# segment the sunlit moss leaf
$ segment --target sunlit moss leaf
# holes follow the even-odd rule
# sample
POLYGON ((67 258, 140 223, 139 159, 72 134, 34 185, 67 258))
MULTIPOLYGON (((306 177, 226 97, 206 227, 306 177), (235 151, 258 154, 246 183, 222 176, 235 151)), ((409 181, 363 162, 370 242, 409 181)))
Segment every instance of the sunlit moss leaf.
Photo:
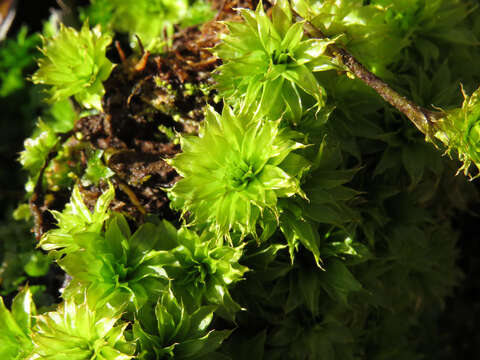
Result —
POLYGON ((101 150, 95 150, 88 160, 87 165, 85 172, 82 178, 82 183, 86 186, 91 184, 98 185, 100 181, 105 181, 112 177, 115 173, 111 169, 106 166, 102 160, 104 152, 101 150))
POLYGON ((294 262, 295 253, 298 249, 299 244, 301 244, 310 251, 311 251, 314 256, 317 266, 321 267, 320 246, 320 237, 315 223, 307 219, 303 218, 301 209, 296 207, 294 204, 290 204, 287 202, 283 202, 283 206, 280 221, 280 228, 286 239, 289 247, 289 251, 292 263, 294 262))
POLYGON ((26 287, 13 299, 11 313, 5 306, 2 298, 0 296, 0 356, 6 359, 25 359, 32 349, 33 345, 31 339, 31 328, 33 324, 33 317, 36 313, 36 308, 33 302, 32 295, 28 287, 26 287))
POLYGON ((36 313, 36 307, 33 301, 32 294, 28 286, 27 286, 19 292, 15 297, 12 303, 11 313, 13 317, 17 323, 24 333, 30 335, 31 333, 31 328, 34 322, 33 317, 36 313))

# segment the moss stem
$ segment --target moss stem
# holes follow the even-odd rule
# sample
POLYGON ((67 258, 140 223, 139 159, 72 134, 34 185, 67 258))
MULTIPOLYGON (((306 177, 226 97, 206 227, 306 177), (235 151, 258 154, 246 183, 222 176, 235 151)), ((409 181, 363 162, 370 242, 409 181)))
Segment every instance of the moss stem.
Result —
MULTIPOLYGON (((445 116, 441 112, 429 110, 418 105, 400 94, 393 89, 386 83, 370 71, 351 54, 346 50, 334 44, 330 44, 328 48, 332 57, 336 58, 339 62, 349 70, 352 74, 374 90, 386 101, 402 113, 423 133, 427 136, 431 136, 435 129, 435 123, 445 116)), ((326 37, 323 32, 310 22, 304 19, 293 9, 291 9, 292 13, 299 19, 305 22, 305 30, 307 34, 314 38, 318 38, 325 39, 326 37)))

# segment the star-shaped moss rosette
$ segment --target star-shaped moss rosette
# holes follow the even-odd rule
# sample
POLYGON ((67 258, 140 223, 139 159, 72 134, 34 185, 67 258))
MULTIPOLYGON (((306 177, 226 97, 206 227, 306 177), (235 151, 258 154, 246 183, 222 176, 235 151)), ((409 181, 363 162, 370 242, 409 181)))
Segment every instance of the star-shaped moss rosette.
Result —
POLYGON ((218 305, 228 318, 232 319, 235 312, 242 308, 231 298, 229 287, 241 280, 248 268, 238 263, 243 253, 243 246, 234 247, 221 245, 215 235, 206 231, 199 235, 195 232, 182 227, 168 243, 177 243, 176 247, 158 253, 157 259, 171 281, 171 285, 176 296, 190 309, 194 309, 203 304, 218 305))
POLYGON ((72 298, 62 303, 56 311, 47 313, 36 318, 36 323, 32 337, 34 345, 33 351, 28 360, 40 359, 63 360, 126 360, 134 357, 136 343, 125 340, 125 330, 129 323, 120 321, 121 313, 111 307, 106 306, 96 310, 89 306, 86 300, 80 304, 76 304, 72 298))
POLYGON ((57 229, 53 229, 45 233, 40 240, 39 246, 46 251, 55 251, 55 257, 59 258, 61 255, 75 251, 81 248, 83 244, 75 239, 75 235, 86 234, 100 234, 103 228, 104 222, 110 217, 109 206, 115 195, 114 188, 110 183, 108 189, 98 199, 92 213, 88 208, 83 201, 78 185, 74 187, 70 201, 62 212, 56 211, 51 211, 57 222, 57 229))
POLYGON ((177 300, 171 290, 164 292, 155 306, 145 306, 139 314, 138 318, 133 327, 133 334, 138 340, 140 350, 138 358, 142 360, 171 359, 208 359, 208 355, 216 359, 214 352, 229 335, 233 331, 227 330, 219 330, 209 329, 215 308, 214 306, 206 306, 198 307, 194 312, 189 313, 182 303, 177 300))
POLYGON ((288 1, 278 0, 272 10, 272 20, 264 11, 261 1, 256 10, 240 9, 244 22, 226 22, 230 33, 223 37, 221 42, 214 50, 215 54, 222 59, 223 65, 219 67, 215 76, 220 94, 235 103, 240 99, 244 99, 243 104, 249 106, 260 103, 259 109, 265 114, 269 114, 276 119, 287 110, 287 116, 295 121, 299 121, 306 108, 310 106, 322 107, 324 103, 325 91, 316 79, 314 72, 323 71, 336 68, 329 57, 323 54, 332 41, 323 39, 305 39, 302 22, 294 22, 288 1), (315 100, 309 103, 301 93, 309 94, 315 100))
POLYGON ((168 285, 168 277, 158 256, 158 251, 154 250, 161 241, 164 231, 163 226, 147 223, 139 227, 135 233, 131 235, 129 227, 124 217, 116 213, 106 224, 104 234, 87 233, 76 237, 83 246, 84 250, 71 253, 57 261, 59 266, 73 278, 63 293, 64 298, 77 297, 86 289, 90 302, 110 301, 115 304, 122 303, 134 305, 130 310, 139 310, 151 297, 156 298, 168 285))
POLYGON ((11 312, 6 308, 2 299, 0 296, 0 357, 3 359, 13 359, 18 360, 25 359, 30 353, 33 347, 31 336, 31 329, 34 322, 33 316, 36 314, 36 308, 32 298, 32 294, 27 286, 17 294, 12 303, 11 312))
POLYGON ((106 49, 113 39, 108 35, 102 34, 99 27, 90 30, 88 22, 85 22, 80 31, 61 25, 58 33, 54 38, 43 39, 44 44, 41 50, 44 56, 38 60, 39 69, 32 77, 33 83, 49 85, 50 98, 52 102, 66 99, 72 96, 84 107, 102 110, 101 99, 105 92, 103 83, 109 76, 114 66, 106 56, 106 49))
POLYGON ((305 163, 299 160, 298 164, 305 167, 292 174, 287 171, 292 158, 304 158, 291 152, 305 146, 293 140, 293 132, 279 128, 280 121, 270 121, 257 114, 234 114, 230 107, 226 105, 221 115, 209 108, 206 115, 202 132, 199 137, 192 136, 181 138, 183 153, 168 161, 183 177, 168 193, 175 208, 191 213, 194 224, 207 224, 213 232, 228 238, 231 230, 239 231, 243 235, 251 234, 256 237, 258 223, 267 212, 278 216, 277 202, 278 198, 302 195, 298 178, 306 168, 305 163))
MULTIPOLYGON (((480 87, 470 96, 464 93, 464 101, 461 108, 445 112, 442 120, 434 124, 435 128, 435 138, 439 139, 447 148, 448 153, 457 153, 460 160, 463 164, 459 171, 463 171, 465 175, 468 175, 472 164, 477 168, 477 174, 480 170, 480 87)), ((475 177, 480 175, 479 173, 475 177)))

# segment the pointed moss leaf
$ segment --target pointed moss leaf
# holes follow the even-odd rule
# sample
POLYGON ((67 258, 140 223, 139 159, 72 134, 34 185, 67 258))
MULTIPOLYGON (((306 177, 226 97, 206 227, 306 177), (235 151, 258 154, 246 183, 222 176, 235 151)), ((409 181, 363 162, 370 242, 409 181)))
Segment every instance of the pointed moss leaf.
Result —
POLYGON ((204 356, 218 349, 224 340, 229 337, 233 330, 212 330, 206 335, 201 338, 197 339, 188 340, 177 345, 175 349, 175 353, 176 357, 180 359, 184 358, 188 358, 204 356))
POLYGON ((115 217, 108 225, 105 234, 105 241, 106 251, 110 252, 114 258, 125 263, 127 260, 125 251, 129 249, 125 249, 126 240, 123 234, 118 225, 118 217, 115 217))
POLYGON ((328 189, 316 188, 306 188, 307 197, 311 203, 320 204, 329 203, 334 204, 338 202, 347 201, 352 199, 358 196, 361 193, 357 191, 344 186, 340 186, 328 189))
POLYGON ((328 189, 336 187, 344 184, 350 181, 358 171, 360 169, 351 169, 347 170, 341 170, 327 171, 318 170, 312 173, 312 178, 309 180, 308 185, 313 188, 323 188, 328 189))
POLYGON ((282 40, 281 47, 284 49, 294 49, 299 46, 300 43, 304 35, 303 32, 303 23, 298 22, 294 24, 290 26, 286 33, 284 38, 282 40))
POLYGON ((205 333, 209 326, 213 318, 213 314, 216 309, 216 306, 205 306, 200 308, 192 314, 191 319, 191 324, 190 324, 192 331, 192 335, 196 336, 200 336, 205 333))
POLYGON ((12 312, 13 317, 19 326, 25 334, 30 334, 30 330, 32 325, 32 318, 36 313, 36 309, 35 304, 33 300, 32 294, 27 285, 22 291, 17 294, 12 303, 11 314, 12 312))
POLYGON ((331 204, 312 203, 310 204, 305 204, 305 211, 304 209, 305 216, 319 223, 335 225, 340 227, 344 224, 351 222, 359 222, 360 220, 359 214, 356 211, 341 203, 331 204))
POLYGON ((362 285, 358 282, 345 265, 339 260, 332 258, 327 261, 324 267, 325 271, 319 273, 321 280, 322 287, 333 300, 340 301, 347 306, 349 295, 362 289, 362 285))
MULTIPOLYGON (((296 64, 301 65, 305 64, 311 61, 316 64, 317 59, 321 58, 325 61, 330 58, 323 56, 329 44, 333 43, 333 41, 325 41, 318 39, 308 39, 298 44, 294 48, 294 53, 295 59, 296 64)), ((334 64, 329 59, 328 63, 334 68, 334 64)))
POLYGON ((292 15, 291 14, 290 8, 286 1, 282 0, 277 2, 277 6, 274 6, 272 10, 272 23, 278 33, 283 39, 290 28, 292 15))
POLYGON ((74 123, 78 116, 75 110, 71 101, 67 100, 59 101, 52 104, 46 111, 43 116, 43 119, 53 131, 62 133, 67 132, 73 129, 74 123))
POLYGON ((294 254, 296 251, 296 244, 299 242, 312 253, 318 266, 320 267, 321 262, 319 246, 320 246, 320 238, 317 230, 313 224, 307 220, 296 217, 290 212, 284 211, 281 216, 280 221, 280 228, 286 238, 289 245, 291 259, 293 264, 294 254))
POLYGON ((344 241, 335 241, 326 245, 325 252, 326 256, 337 256, 343 259, 346 259, 348 265, 358 264, 372 259, 373 255, 367 246, 357 241, 355 241, 350 237, 346 237, 344 241))
POLYGON ((130 247, 131 251, 137 253, 139 257, 143 257, 147 255, 150 251, 159 247, 159 243, 161 243, 165 235, 159 231, 165 227, 161 226, 156 226, 150 223, 145 223, 137 229, 137 230, 132 236, 130 240, 130 247))
POLYGON ((323 105, 324 90, 318 83, 315 77, 311 71, 304 65, 298 65, 293 67, 289 67, 287 71, 282 74, 283 77, 295 84, 306 92, 314 97, 317 101, 320 107, 324 106, 323 105))
POLYGON ((301 178, 303 173, 309 170, 311 163, 304 157, 296 153, 291 153, 281 162, 282 169, 291 176, 301 178))
POLYGON ((158 232, 162 235, 161 239, 158 244, 158 250, 170 250, 177 246, 178 242, 177 229, 169 222, 163 219, 159 225, 158 223, 158 232))
POLYGON ((292 117, 295 119, 300 119, 303 113, 302 102, 301 97, 296 87, 292 83, 287 81, 283 83, 282 95, 285 102, 288 110, 292 113, 292 117))
POLYGON ((423 176, 425 167, 425 158, 424 154, 425 152, 423 146, 415 144, 411 144, 406 146, 402 150, 402 162, 410 177, 411 181, 411 187, 412 187, 419 183, 423 176))
POLYGON ((400 158, 402 154, 399 153, 395 148, 391 147, 387 147, 387 148, 383 153, 373 173, 373 177, 386 173, 389 169, 394 168, 396 163, 400 162, 400 158))
MULTIPOLYGON (((263 88, 263 94, 262 92, 260 111, 264 114, 269 114, 273 112, 278 105, 279 100, 281 100, 282 92, 284 81, 283 77, 275 77, 277 78, 270 81, 264 83, 263 88)), ((279 71, 279 73, 283 73, 283 71, 279 71)), ((276 116, 273 117, 276 118, 276 116)))
POLYGON ((267 244, 269 245, 264 245, 252 253, 250 253, 242 258, 242 263, 245 263, 246 265, 256 269, 265 268, 277 257, 277 253, 281 250, 285 249, 288 245, 278 244, 267 244))
POLYGON ((87 167, 84 174, 82 178, 82 185, 87 186, 92 184, 94 185, 98 185, 100 181, 105 181, 112 177, 115 173, 103 163, 102 159, 104 151, 100 150, 96 150, 90 157, 87 163, 87 167))
POLYGON ((32 318, 36 311, 32 298, 32 294, 27 286, 14 298, 12 305, 11 313, 5 306, 2 298, 0 296, 0 355, 5 357, 5 359, 25 359, 30 352, 33 346, 30 336, 31 334, 32 318))
POLYGON ((286 305, 286 311, 290 312, 296 309, 300 306, 306 306, 311 315, 314 317, 318 316, 320 310, 322 294, 321 293, 321 286, 319 274, 322 270, 312 266, 306 267, 299 264, 300 268, 291 274, 296 276, 290 281, 289 288, 289 293, 286 305))

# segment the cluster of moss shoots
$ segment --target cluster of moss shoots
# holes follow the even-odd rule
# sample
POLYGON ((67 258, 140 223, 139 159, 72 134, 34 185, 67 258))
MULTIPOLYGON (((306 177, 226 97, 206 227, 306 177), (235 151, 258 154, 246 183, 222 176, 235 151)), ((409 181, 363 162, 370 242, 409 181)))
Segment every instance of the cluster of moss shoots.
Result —
MULTIPOLYGON (((255 9, 238 9, 240 20, 223 23, 228 29, 212 52, 224 62, 214 73, 215 88, 223 101, 223 112, 205 105, 205 118, 199 134, 179 135, 182 152, 167 161, 183 178, 166 190, 172 208, 180 213, 178 224, 152 217, 132 230, 125 216, 108 208, 116 194, 109 180, 115 173, 104 164, 102 150, 92 153, 84 177, 75 179, 83 185, 100 184, 105 190, 92 209, 85 206, 79 184, 74 185, 71 199, 63 211, 52 211, 58 226, 42 235, 39 245, 72 279, 62 291, 62 302, 57 309, 38 315, 28 286, 15 299, 10 313, 0 301, 0 354, 7 359, 228 359, 235 354, 235 341, 226 342, 243 313, 262 307, 270 292, 283 298, 282 283, 264 289, 260 279, 271 277, 270 282, 282 277, 273 270, 280 264, 302 300, 288 299, 287 308, 304 301, 312 319, 319 315, 320 289, 334 301, 327 304, 333 318, 325 317, 320 327, 304 327, 305 331, 283 356, 280 351, 270 353, 272 359, 303 359, 302 340, 314 358, 323 358, 311 344, 328 339, 339 359, 341 339, 334 338, 336 329, 346 330, 336 317, 336 304, 347 304, 349 294, 362 291, 362 286, 345 264, 363 263, 373 258, 367 220, 352 205, 361 193, 346 185, 361 168, 342 165, 341 141, 334 137, 335 119, 328 119, 334 107, 324 81, 351 72, 336 50, 345 47, 359 48, 346 22, 350 7, 338 1, 277 0, 267 14, 261 1, 255 9), (261 298, 256 303, 246 299, 248 291, 236 298, 232 293, 249 275, 251 289, 261 298), (316 28, 324 37, 313 37, 308 29, 316 28), (360 228, 364 232, 363 241, 353 240, 360 228), (288 252, 288 261, 283 262, 282 251, 288 252), (215 318, 221 327, 213 326, 215 318)), ((92 6, 82 14, 99 24, 91 29, 87 20, 79 31, 61 24, 53 37, 43 39, 42 54, 32 82, 46 85, 51 102, 72 109, 70 99, 87 114, 102 113, 103 84, 116 66, 105 56, 115 31, 130 32, 134 48, 139 46, 133 35, 138 35, 146 45, 144 50, 159 52, 168 44, 177 24, 189 25, 206 21, 213 11, 202 1, 139 1, 127 6, 122 1, 92 0, 92 6), (198 12, 198 19, 193 19, 188 6, 198 12)), ((460 158, 465 174, 480 164, 480 99, 478 90, 466 98, 461 108, 440 112, 428 130, 428 138, 460 158)), ((73 122, 60 130, 40 122, 38 136, 27 141, 20 161, 30 173, 29 192, 33 192, 53 149, 63 151, 57 135, 73 130, 73 122)), ((372 23, 371 29, 359 27, 360 35, 370 39, 379 27, 373 24, 381 11, 402 37, 413 18, 394 14, 386 2, 377 0, 375 8, 362 5, 354 3, 372 23)), ((374 42, 358 53, 363 57, 370 47, 377 46, 388 54, 381 61, 376 55, 364 63, 381 75, 389 60, 387 44, 374 42)), ((275 342, 275 331, 270 342, 261 331, 251 344, 283 348, 275 342)), ((278 331, 285 331, 296 321, 289 311, 278 331)), ((391 230, 391 238, 403 233, 404 228, 391 230)), ((263 351, 256 349, 255 358, 262 359, 263 351)), ((239 351, 234 359, 244 359, 239 351)))

